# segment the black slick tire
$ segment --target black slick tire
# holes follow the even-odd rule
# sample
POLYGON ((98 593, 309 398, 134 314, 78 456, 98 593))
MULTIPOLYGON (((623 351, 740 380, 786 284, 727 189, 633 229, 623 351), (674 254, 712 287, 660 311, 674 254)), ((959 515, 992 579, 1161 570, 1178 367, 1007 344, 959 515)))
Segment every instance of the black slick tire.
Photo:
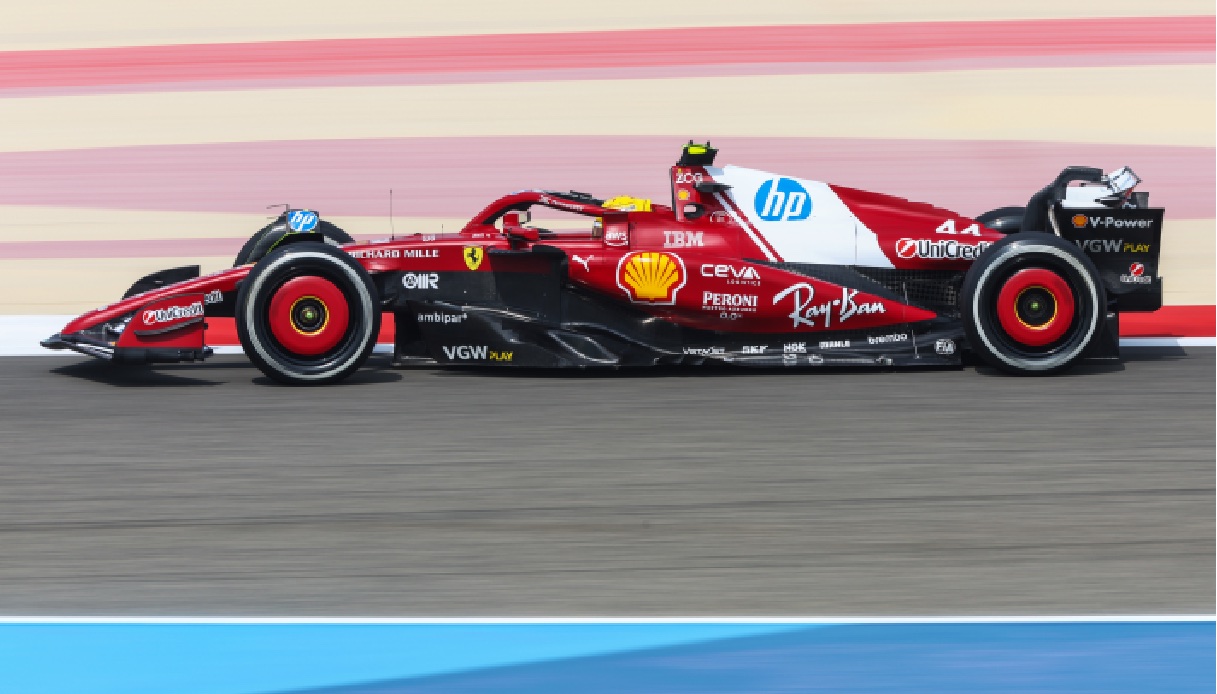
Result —
POLYGON ((236 327, 240 342, 249 359, 268 377, 281 383, 295 385, 315 385, 331 383, 344 379, 363 365, 374 348, 381 324, 381 313, 378 293, 367 271, 346 252, 320 242, 296 242, 276 250, 260 260, 240 286, 236 301, 236 327), (290 283, 299 281, 322 283, 332 287, 329 310, 342 313, 346 326, 333 334, 333 345, 314 353, 296 352, 280 337, 285 329, 272 327, 273 322, 283 326, 284 316, 270 314, 275 298, 290 283))
MULTIPOLYGON (((287 222, 285 214, 281 216, 253 234, 241 248, 234 260, 233 267, 256 262, 265 256, 271 248, 285 234, 287 222)), ((319 220, 316 230, 325 238, 325 243, 337 246, 353 243, 354 239, 349 234, 339 227, 325 220, 319 220)))
MULTIPOLYGON (((984 251, 965 275, 960 296, 962 318, 970 349, 993 367, 1012 374, 1053 374, 1066 370, 1082 358, 1103 327, 1106 315, 1106 298, 1104 286, 1092 261, 1073 244, 1049 233, 1039 232, 1020 232, 1000 240, 984 251), (1055 327, 1061 334, 1045 344, 1035 344, 1034 333, 1039 326, 1023 322, 1023 291, 1012 303, 1009 298, 1019 287, 1019 275, 1047 277, 1057 290, 1040 292, 1053 309, 1069 304, 1068 320, 1055 327)), ((1042 327, 1048 327, 1059 315, 1054 313, 1042 327)), ((1039 291, 1034 282, 1024 283, 1029 289, 1039 291)), ((1036 308, 1040 302, 1033 300, 1029 305, 1036 308)))

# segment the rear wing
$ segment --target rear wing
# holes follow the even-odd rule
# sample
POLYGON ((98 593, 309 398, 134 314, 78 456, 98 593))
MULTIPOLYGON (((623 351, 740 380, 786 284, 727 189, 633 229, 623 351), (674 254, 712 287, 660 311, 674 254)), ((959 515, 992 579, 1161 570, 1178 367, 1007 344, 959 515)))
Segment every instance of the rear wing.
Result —
POLYGON ((1052 208, 1053 221, 1060 236, 1078 245, 1094 263, 1105 286, 1109 303, 1119 312, 1154 311, 1162 306, 1162 278, 1158 276, 1164 208, 1069 208, 1059 203, 1052 208))

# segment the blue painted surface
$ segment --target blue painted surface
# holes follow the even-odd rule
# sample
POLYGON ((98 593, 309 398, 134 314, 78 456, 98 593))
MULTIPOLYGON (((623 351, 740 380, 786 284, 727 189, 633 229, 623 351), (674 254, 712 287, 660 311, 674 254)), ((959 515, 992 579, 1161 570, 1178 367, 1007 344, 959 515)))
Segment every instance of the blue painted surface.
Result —
POLYGON ((687 693, 768 692, 1034 693, 1211 692, 1215 691, 1215 623, 1203 622, 808 625, 738 624, 487 624, 376 625, 336 624, 178 624, 0 624, 0 691, 33 694, 151 693, 206 694, 379 694, 480 692, 687 693))
POLYGON ((251 694, 423 676, 709 640, 789 631, 799 626, 745 624, 437 625, 248 624, 244 625, 184 624, 78 624, 48 625, 0 624, 0 692, 35 694, 251 694))
POLYGON ((482 692, 544 694, 692 693, 702 694, 804 692, 935 694, 1058 694, 1183 694, 1215 692, 1214 623, 1199 623, 890 625, 840 626, 797 632, 506 668, 442 677, 407 680, 316 691, 310 694, 446 694, 482 692))

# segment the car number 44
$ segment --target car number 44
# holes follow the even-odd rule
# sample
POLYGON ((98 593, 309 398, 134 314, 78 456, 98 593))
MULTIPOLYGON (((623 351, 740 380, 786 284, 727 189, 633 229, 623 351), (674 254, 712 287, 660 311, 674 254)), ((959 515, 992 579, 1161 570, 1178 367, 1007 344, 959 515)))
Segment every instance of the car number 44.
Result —
POLYGON ((975 223, 961 230, 957 230, 954 221, 949 219, 936 228, 936 232, 941 234, 960 235, 968 235, 979 236, 980 232, 979 225, 975 223))

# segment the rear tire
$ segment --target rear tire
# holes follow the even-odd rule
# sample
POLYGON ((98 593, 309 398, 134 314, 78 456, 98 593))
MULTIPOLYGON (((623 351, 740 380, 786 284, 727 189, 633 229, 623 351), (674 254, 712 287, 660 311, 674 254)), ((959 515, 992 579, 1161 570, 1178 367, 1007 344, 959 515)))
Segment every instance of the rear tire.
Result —
POLYGON ((1010 235, 987 249, 971 267, 965 277, 960 296, 963 321, 971 349, 990 365, 1007 372, 1018 374, 1051 374, 1065 370, 1081 359, 1102 328, 1106 312, 1105 290, 1094 264, 1076 246, 1054 235, 1034 232, 1010 235))
POLYGON ((267 376, 281 383, 296 385, 333 383, 345 378, 362 366, 374 348, 380 327, 381 317, 378 294, 367 271, 347 253, 322 243, 297 242, 272 252, 260 261, 241 284, 236 301, 236 326, 240 342, 250 360, 267 376))
POLYGON ((1021 229, 1022 221, 1025 214, 1025 207, 1002 207, 984 213, 975 217, 975 221, 987 228, 1006 234, 1018 233, 1021 229))

